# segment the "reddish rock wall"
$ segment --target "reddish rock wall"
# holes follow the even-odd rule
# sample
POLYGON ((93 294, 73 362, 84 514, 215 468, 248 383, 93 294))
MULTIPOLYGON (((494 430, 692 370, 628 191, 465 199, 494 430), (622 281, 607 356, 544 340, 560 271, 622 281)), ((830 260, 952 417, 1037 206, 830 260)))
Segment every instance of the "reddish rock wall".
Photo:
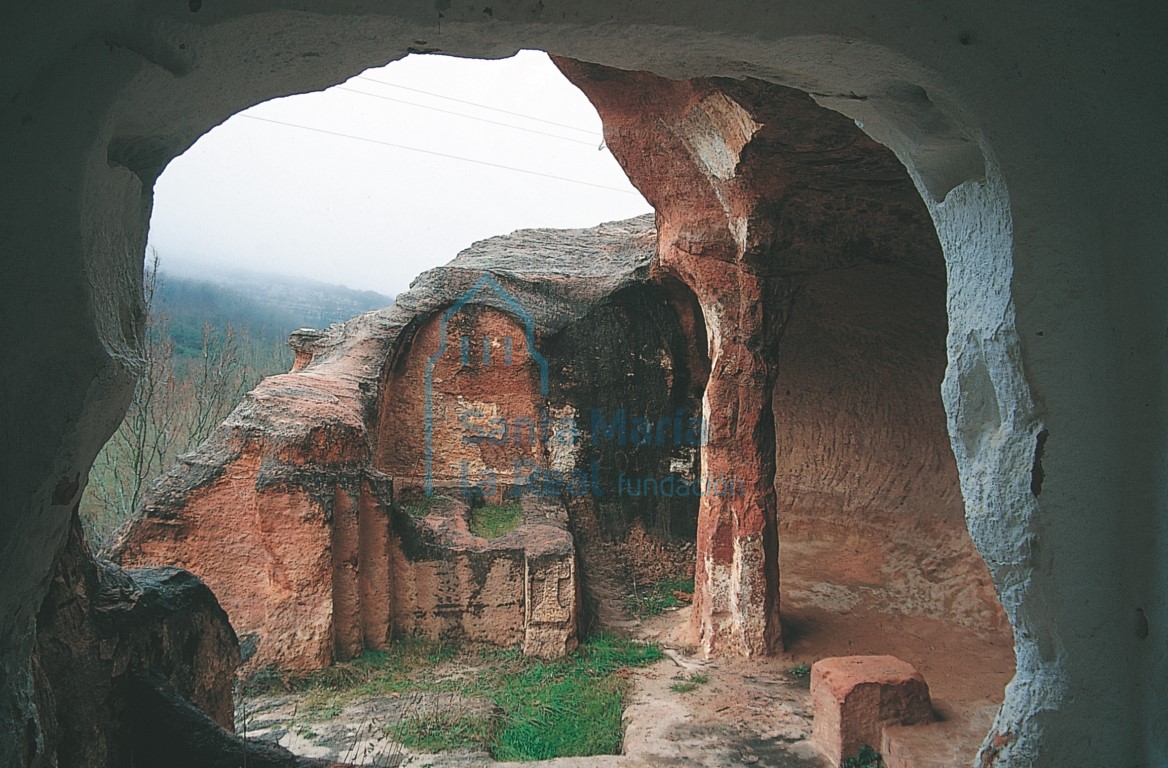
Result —
MULTIPOLYGON (((563 551, 545 563, 538 556, 541 537, 527 524, 511 543, 492 545, 390 512, 391 485, 408 501, 430 486, 462 503, 469 485, 486 501, 498 501, 517 488, 539 495, 523 464, 541 473, 583 476, 609 458, 584 429, 576 442, 556 442, 559 420, 587 427, 590 408, 632 407, 652 419, 701 404, 702 444, 658 447, 634 455, 650 476, 700 472, 701 501, 667 502, 613 499, 613 478, 591 479, 592 508, 568 503, 585 529, 618 542, 632 529, 663 542, 696 530, 694 626, 707 653, 767 654, 780 649, 780 536, 786 537, 784 589, 790 599, 829 608, 860 600, 879 610, 937 616, 994 631, 1003 624, 985 569, 966 535, 938 391, 944 360, 944 273, 939 244, 920 198, 895 158, 843 116, 822 109, 801 93, 756 81, 676 80, 561 61, 562 70, 593 100, 604 118, 608 144, 657 211, 657 238, 643 223, 621 222, 590 230, 517 235, 476 244, 447 267, 423 275, 395 307, 333 332, 296 335, 297 372, 265 382, 194 461, 167 476, 123 550, 126 561, 178 561, 204 573, 245 633, 260 638, 257 660, 311 668, 385 643, 391 630, 562 649, 574 643, 575 595, 588 578, 563 551), (530 634, 540 622, 567 629, 546 643, 530 634)), ((572 501, 573 489, 556 485, 554 496, 572 501)))
POLYGON ((943 348, 946 330, 943 281, 932 275, 907 273, 890 265, 875 264, 799 278, 796 298, 779 347, 780 372, 774 398, 777 468, 775 483, 779 509, 783 603, 836 611, 865 610, 937 617, 992 634, 1009 631, 988 572, 969 537, 939 391, 945 364, 943 348))
POLYGON ((497 309, 471 304, 454 311, 453 307, 426 319, 390 369, 382 389, 375 462, 378 468, 395 479, 396 486, 416 493, 427 488, 427 471, 433 488, 480 489, 486 499, 496 502, 523 480, 523 466, 545 461, 549 423, 547 391, 540 392, 541 371, 538 359, 531 354, 523 318, 510 316, 497 309), (426 440, 428 428, 432 454, 428 469, 426 440))
POLYGON ((1005 622, 985 568, 966 531, 939 390, 945 362, 945 271, 939 243, 924 204, 900 163, 847 118, 817 106, 806 94, 761 82, 706 79, 679 81, 558 59, 561 70, 588 95, 604 119, 606 142, 631 179, 658 211, 659 273, 680 278, 698 298, 708 327, 711 371, 704 399, 710 435, 701 457, 704 474, 741 479, 742 495, 703 496, 698 525, 694 626, 706 652, 767 653, 780 647, 779 596, 780 537, 783 546, 784 590, 792 599, 842 609, 841 594, 887 611, 921 613, 999 631, 1005 622))
POLYGON ((497 501, 519 482, 515 462, 568 472, 575 466, 572 445, 552 445, 562 404, 549 402, 530 340, 553 336, 629 285, 646 282, 654 240, 651 222, 643 218, 587 230, 524 233, 475 245, 449 266, 427 273, 390 308, 324 331, 294 333, 295 372, 263 381, 198 451, 184 458, 149 490, 142 515, 123 532, 117 551, 123 564, 181 564, 199 574, 215 590, 244 641, 248 664, 310 670, 386 644, 394 632, 507 645, 520 642, 529 654, 561 655, 575 646, 580 580, 561 494, 525 501, 523 525, 498 541, 486 542, 468 532, 465 517, 468 501, 497 501), (447 346, 431 371, 434 489, 458 502, 458 511, 417 521, 393 505, 395 484, 408 504, 425 491, 426 366, 444 336, 447 346), (467 499, 462 492, 468 482, 485 492, 467 499), (494 287, 479 295, 483 277, 494 287))
POLYGON ((708 436, 700 458, 704 479, 728 479, 741 486, 742 493, 702 496, 698 522, 695 609, 702 645, 707 651, 764 654, 779 648, 777 536, 773 488, 774 445, 770 409, 773 373, 765 359, 785 306, 781 282, 757 268, 758 248, 747 246, 747 225, 759 195, 735 177, 740 153, 760 127, 745 110, 705 81, 669 81, 646 73, 627 73, 575 62, 556 60, 564 74, 586 93, 603 117, 607 143, 632 180, 657 211, 659 272, 677 277, 694 292, 703 310, 709 335, 711 374, 704 397, 708 436))
POLYGON ((390 631, 386 592, 389 486, 375 471, 362 464, 368 455, 360 391, 350 376, 323 377, 319 372, 271 377, 259 385, 209 440, 160 479, 148 495, 143 514, 123 534, 117 548, 120 562, 127 565, 175 564, 199 574, 215 592, 239 632, 251 665, 275 664, 290 669, 317 668, 366 647, 384 647, 390 631), (361 531, 377 533, 363 538, 361 531))
POLYGON ((566 510, 560 500, 525 497, 521 503, 521 523, 516 529, 491 541, 478 537, 468 529, 469 504, 453 496, 436 496, 424 517, 413 518, 399 512, 393 550, 394 587, 393 602, 396 626, 405 634, 456 642, 487 643, 505 647, 520 646, 527 655, 556 658, 576 648, 580 585, 574 541, 568 531, 566 510))

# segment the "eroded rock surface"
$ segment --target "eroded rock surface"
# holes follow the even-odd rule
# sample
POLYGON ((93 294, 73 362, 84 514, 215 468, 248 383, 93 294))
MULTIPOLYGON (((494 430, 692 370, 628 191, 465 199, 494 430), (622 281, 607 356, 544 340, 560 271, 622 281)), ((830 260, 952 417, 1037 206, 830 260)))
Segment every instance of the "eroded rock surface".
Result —
POLYGON ((941 249, 925 206, 897 158, 840 114, 826 111, 801 92, 754 80, 697 79, 682 81, 557 59, 560 69, 588 96, 603 118, 607 145, 657 212, 659 255, 653 270, 682 282, 697 297, 708 327, 711 374, 703 397, 709 432, 700 460, 705 476, 736 478, 743 494, 705 495, 698 520, 694 627, 707 653, 769 654, 781 646, 779 545, 782 541, 782 592, 794 606, 832 602, 839 611, 880 597, 875 585, 895 584, 900 598, 879 605, 879 610, 944 617, 992 634, 1003 632, 1006 623, 986 569, 967 533, 939 390, 945 366, 945 271, 941 249))
POLYGON ((307 764, 285 750, 264 745, 248 745, 231 733, 234 722, 233 681, 240 654, 236 637, 212 592, 191 573, 170 567, 124 571, 111 564, 93 560, 76 517, 47 598, 39 615, 35 661, 44 737, 39 747, 56 764, 72 766, 150 765, 225 765, 247 753, 253 765, 294 767, 307 764))
POLYGON ((264 381, 204 446, 161 479, 120 548, 123 563, 176 563, 200 573, 219 595, 257 663, 311 669, 386 644, 395 632, 524 646, 541 656, 570 649, 582 615, 589 625, 626 581, 662 574, 640 562, 651 555, 676 575, 695 574, 693 630, 705 654, 767 655, 782 649, 781 595, 792 611, 865 609, 945 619, 996 636, 1006 629, 988 574, 966 531, 939 390, 945 364, 945 268, 928 212, 897 159, 851 122, 798 92, 756 80, 673 79, 557 60, 603 115, 608 146, 656 209, 656 226, 646 217, 585 230, 535 230, 477 243, 446 266, 423 274, 393 307, 324 331, 298 331, 294 372, 264 381), (559 527, 537 526, 525 511, 523 525, 496 544, 466 530, 465 507, 506 503, 520 496, 540 498, 559 527), (401 511, 431 493, 458 503, 417 517, 401 511))
POLYGON ((575 648, 579 594, 578 568, 565 508, 559 501, 526 497, 521 503, 521 522, 515 530, 487 541, 468 530, 469 503, 456 497, 436 496, 423 517, 398 514, 394 527, 401 532, 394 572, 398 577, 392 598, 397 626, 402 633, 458 641, 483 642, 501 646, 522 646, 526 654, 556 659, 575 648))
POLYGON ((621 472, 695 481, 700 418, 696 403, 705 372, 693 330, 700 314, 693 300, 651 279, 657 241, 650 217, 585 230, 527 231, 477 244, 445 267, 426 272, 394 306, 322 332, 294 334, 297 363, 292 373, 268 379, 255 389, 207 442, 164 476, 148 494, 143 516, 125 531, 117 550, 123 563, 175 563, 194 570, 212 586, 253 655, 249 662, 302 670, 386 645, 393 632, 507 645, 520 642, 531 655, 559 656, 575 647, 582 586, 569 508, 583 498, 610 542, 633 528, 668 545, 694 535, 697 497, 619 499, 621 472), (468 531, 468 506, 508 502, 523 496, 523 519, 516 530, 490 542, 468 531), (639 418, 662 422, 661 432, 643 441, 631 435, 639 418), (405 511, 416 502, 431 505, 419 516, 405 511))

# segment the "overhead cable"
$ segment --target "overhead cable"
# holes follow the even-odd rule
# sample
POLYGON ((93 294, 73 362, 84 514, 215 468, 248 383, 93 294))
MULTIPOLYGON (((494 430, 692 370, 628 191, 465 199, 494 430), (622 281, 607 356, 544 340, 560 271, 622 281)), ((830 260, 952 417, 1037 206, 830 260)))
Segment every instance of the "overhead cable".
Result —
POLYGON ((439 152, 377 139, 359 136, 331 130, 247 114, 241 114, 237 117, 343 138, 459 161, 546 178, 627 194, 635 195, 639 193, 629 189, 622 189, 592 182, 560 176, 553 174, 439 152))
POLYGON ((520 131, 549 137, 590 147, 596 147, 596 142, 582 140, 524 127, 467 114, 382 95, 369 93, 342 86, 335 86, 332 90, 337 90, 429 110, 445 114, 464 118, 520 131))
POLYGON ((602 136, 600 132, 586 129, 522 113, 499 108, 411 87, 385 81, 359 74, 355 79, 365 80, 387 86, 397 88, 488 110, 510 115, 580 132, 597 137, 602 136))

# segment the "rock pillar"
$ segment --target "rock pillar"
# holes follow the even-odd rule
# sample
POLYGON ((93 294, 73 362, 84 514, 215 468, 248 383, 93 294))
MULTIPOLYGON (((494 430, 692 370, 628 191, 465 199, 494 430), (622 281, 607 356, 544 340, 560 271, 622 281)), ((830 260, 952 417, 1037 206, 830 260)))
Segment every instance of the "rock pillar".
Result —
POLYGON ((629 176, 657 211, 660 271, 681 280, 696 295, 707 324, 711 370, 703 402, 706 437, 702 450, 702 491, 698 523, 694 623, 705 653, 767 654, 780 647, 777 536, 774 487, 775 449, 772 407, 774 344, 785 315, 783 279, 765 268, 770 245, 766 227, 753 233, 758 202, 766 198, 756 193, 752 176, 742 176, 744 151, 760 126, 741 105, 708 80, 672 81, 646 73, 618 71, 557 58, 556 64, 590 99, 603 117, 607 144, 629 176))

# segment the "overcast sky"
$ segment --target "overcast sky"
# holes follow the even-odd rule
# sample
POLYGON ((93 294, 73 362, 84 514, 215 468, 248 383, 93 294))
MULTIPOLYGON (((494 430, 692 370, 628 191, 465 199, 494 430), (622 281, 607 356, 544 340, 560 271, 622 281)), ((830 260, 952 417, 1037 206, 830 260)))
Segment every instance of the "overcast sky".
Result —
POLYGON ((230 118, 169 165, 157 183, 149 243, 159 251, 164 270, 199 274, 211 266, 295 275, 395 295, 421 271, 446 262, 475 240, 527 227, 583 227, 651 211, 602 144, 600 119, 584 95, 562 77, 544 53, 527 51, 507 60, 488 61, 417 55, 361 74, 330 90, 269 101, 230 118), (400 147, 465 158, 453 159, 400 147), (525 173, 480 163, 532 171, 525 173))

